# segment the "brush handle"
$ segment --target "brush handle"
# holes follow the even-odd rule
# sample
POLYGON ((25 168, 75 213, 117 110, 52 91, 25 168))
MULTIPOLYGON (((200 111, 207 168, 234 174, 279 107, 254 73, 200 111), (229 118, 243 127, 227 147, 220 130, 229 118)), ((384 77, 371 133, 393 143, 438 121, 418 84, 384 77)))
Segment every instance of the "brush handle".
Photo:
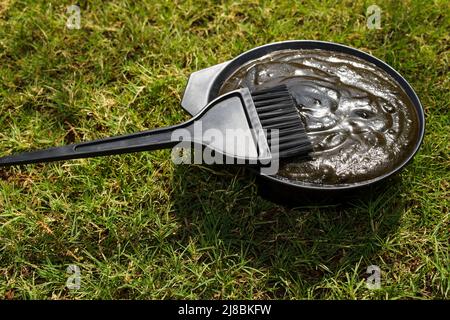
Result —
POLYGON ((101 156, 153 150, 173 147, 182 141, 199 144, 225 156, 238 159, 259 161, 263 159, 270 159, 271 155, 265 137, 259 145, 251 129, 255 129, 261 132, 262 128, 249 90, 245 88, 229 92, 215 99, 205 106, 200 113, 185 123, 169 127, 147 131, 64 146, 12 155, 0 159, 0 167, 10 165, 25 164, 101 156), (225 141, 211 134, 221 133, 222 137, 226 136, 225 141))
POLYGON ((81 143, 22 153, 17 154, 0 158, 0 166, 4 166, 45 162, 82 158, 119 154, 170 148, 177 144, 182 140, 173 140, 172 135, 173 131, 179 129, 190 129, 192 124, 192 120, 178 125, 119 136, 90 141, 81 143))

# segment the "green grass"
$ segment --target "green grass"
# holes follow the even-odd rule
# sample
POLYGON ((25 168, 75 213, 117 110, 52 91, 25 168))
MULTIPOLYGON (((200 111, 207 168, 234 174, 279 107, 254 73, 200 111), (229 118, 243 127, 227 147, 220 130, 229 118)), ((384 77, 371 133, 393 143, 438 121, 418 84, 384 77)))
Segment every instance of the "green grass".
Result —
POLYGON ((163 298, 288 299, 400 299, 405 298, 448 299, 450 294, 449 245, 450 153, 450 104, 449 55, 450 5, 448 1, 287 1, 279 3, 250 1, 221 3, 214 1, 81 1, 81 30, 69 30, 65 26, 69 1, 31 1, 0 0, 0 151, 2 155, 34 148, 41 148, 174 124, 189 118, 179 104, 188 75, 192 72, 224 61, 258 45, 289 39, 312 39, 334 41, 358 48, 385 60, 407 78, 420 97, 426 111, 427 125, 424 143, 414 161, 396 178, 375 189, 367 198, 336 206, 307 206, 288 209, 258 197, 256 181, 239 169, 193 165, 175 166, 170 160, 169 151, 163 151, 0 169, 0 299, 163 298), (374 2, 382 8, 382 30, 369 30, 366 25, 365 9, 374 2), (368 290, 365 285, 366 267, 377 264, 381 269, 381 290, 368 290), (81 269, 81 289, 66 289, 66 267, 76 263, 81 269))

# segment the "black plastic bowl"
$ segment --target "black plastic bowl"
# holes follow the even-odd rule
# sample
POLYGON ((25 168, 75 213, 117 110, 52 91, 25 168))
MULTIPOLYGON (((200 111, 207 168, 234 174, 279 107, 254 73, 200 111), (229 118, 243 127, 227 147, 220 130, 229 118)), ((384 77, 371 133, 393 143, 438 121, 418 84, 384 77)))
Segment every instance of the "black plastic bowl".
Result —
POLYGON ((195 114, 199 105, 203 105, 217 97, 223 84, 239 67, 248 62, 275 51, 290 49, 319 49, 349 54, 374 64, 389 74, 398 83, 408 96, 415 108, 418 117, 417 136, 414 147, 406 159, 394 168, 377 177, 370 180, 341 185, 323 185, 304 183, 300 181, 291 181, 285 178, 261 174, 255 170, 254 173, 258 174, 263 188, 262 193, 286 202, 293 198, 293 193, 310 196, 312 191, 315 195, 330 197, 363 188, 379 182, 399 172, 416 154, 423 140, 425 124, 424 112, 420 100, 408 82, 395 70, 384 62, 362 51, 343 45, 329 42, 302 40, 294 40, 274 43, 255 48, 240 55, 232 60, 192 74, 184 94, 182 105, 190 114, 195 114))

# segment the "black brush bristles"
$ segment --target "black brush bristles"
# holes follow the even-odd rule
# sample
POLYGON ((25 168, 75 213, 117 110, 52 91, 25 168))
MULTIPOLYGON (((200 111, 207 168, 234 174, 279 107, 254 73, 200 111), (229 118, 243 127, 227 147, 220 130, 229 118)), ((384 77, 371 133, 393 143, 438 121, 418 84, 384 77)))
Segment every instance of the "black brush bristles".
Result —
POLYGON ((267 130, 266 134, 269 144, 274 152, 273 146, 276 141, 272 141, 271 134, 271 129, 278 129, 278 155, 280 158, 295 157, 308 157, 313 150, 312 144, 306 133, 304 124, 296 107, 295 102, 286 85, 281 85, 271 88, 255 91, 251 93, 256 110, 263 128, 267 130))

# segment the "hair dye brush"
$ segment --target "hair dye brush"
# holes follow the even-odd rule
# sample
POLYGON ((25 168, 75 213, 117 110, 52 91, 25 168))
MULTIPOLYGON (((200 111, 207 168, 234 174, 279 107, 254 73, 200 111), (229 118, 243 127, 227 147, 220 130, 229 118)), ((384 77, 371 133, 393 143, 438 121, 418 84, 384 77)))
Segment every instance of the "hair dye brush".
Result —
POLYGON ((276 158, 281 158, 299 156, 307 156, 312 150, 312 145, 307 135, 301 118, 294 100, 285 84, 271 88, 251 92, 246 88, 233 91, 225 94, 212 101, 202 109, 200 113, 190 120, 179 125, 114 137, 40 150, 16 154, 0 158, 0 166, 24 164, 100 156, 153 150, 173 147, 182 142, 198 143, 227 157, 258 163, 268 162, 276 158))

